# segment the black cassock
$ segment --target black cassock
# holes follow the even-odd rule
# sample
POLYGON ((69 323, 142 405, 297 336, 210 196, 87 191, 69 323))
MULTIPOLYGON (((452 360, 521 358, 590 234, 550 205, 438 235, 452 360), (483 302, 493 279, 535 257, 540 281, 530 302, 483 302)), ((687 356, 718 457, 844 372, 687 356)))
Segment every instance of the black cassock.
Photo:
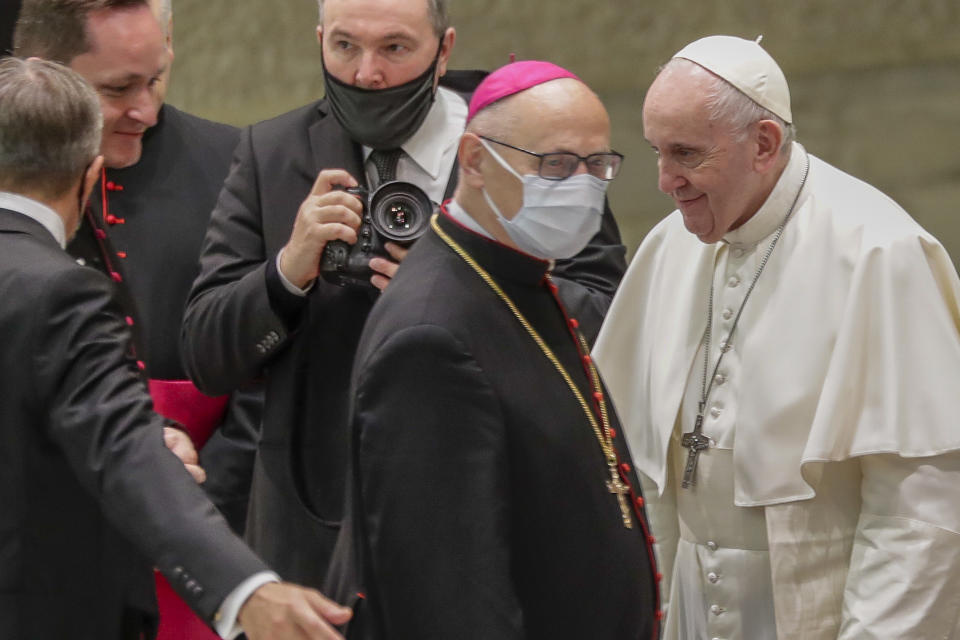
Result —
MULTIPOLYGON (((364 593, 351 638, 536 638, 645 639, 657 637, 656 574, 639 485, 615 416, 609 408, 621 478, 632 487, 628 497, 633 528, 625 528, 619 501, 609 489, 610 471, 586 412, 558 370, 503 300, 433 229, 420 239, 371 313, 363 333, 353 375, 351 518, 339 543, 329 588, 347 602, 364 593)), ((572 321, 546 277, 548 264, 477 235, 441 213, 437 224, 487 271, 553 353, 600 422, 583 357, 571 330, 572 321)))
POLYGON ((199 118, 165 104, 160 111, 157 124, 144 134, 142 158, 133 167, 106 170, 91 197, 88 217, 67 250, 115 278, 135 335, 138 360, 142 360, 159 411, 177 419, 203 414, 212 417, 203 425, 187 424, 188 430, 218 428, 201 452, 201 462, 209 476, 204 488, 238 532, 243 528, 262 400, 258 390, 240 391, 211 404, 197 393, 182 389, 187 383, 179 352, 179 332, 188 292, 198 272, 198 259, 208 220, 229 167, 240 132, 235 128, 199 118))

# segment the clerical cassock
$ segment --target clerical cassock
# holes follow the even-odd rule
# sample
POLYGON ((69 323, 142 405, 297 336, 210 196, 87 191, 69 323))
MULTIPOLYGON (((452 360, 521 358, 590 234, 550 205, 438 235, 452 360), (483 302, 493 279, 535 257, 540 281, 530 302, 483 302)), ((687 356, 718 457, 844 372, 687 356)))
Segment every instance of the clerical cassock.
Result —
MULTIPOLYGON (((443 212, 413 249, 369 317, 357 355, 353 377, 352 456, 350 538, 363 592, 357 615, 371 638, 541 638, 644 639, 656 637, 656 575, 641 493, 616 417, 607 403, 576 321, 561 304, 549 274, 550 263, 509 248, 465 227, 443 212)), ((463 219, 465 215, 455 202, 447 204, 463 219)))

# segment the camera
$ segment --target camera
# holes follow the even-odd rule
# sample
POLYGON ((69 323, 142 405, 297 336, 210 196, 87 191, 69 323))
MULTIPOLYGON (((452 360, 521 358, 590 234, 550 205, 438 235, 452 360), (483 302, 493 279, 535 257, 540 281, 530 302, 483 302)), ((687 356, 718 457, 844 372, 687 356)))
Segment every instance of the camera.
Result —
POLYGON ((324 249, 319 270, 325 280, 343 286, 349 285, 371 287, 370 278, 374 273, 369 266, 370 259, 376 256, 389 257, 384 245, 388 240, 404 246, 409 246, 426 231, 435 207, 425 192, 415 185, 400 181, 391 181, 383 184, 371 193, 361 187, 342 189, 360 198, 364 205, 362 221, 357 233, 357 242, 352 246, 342 241, 336 240, 328 242, 324 249))

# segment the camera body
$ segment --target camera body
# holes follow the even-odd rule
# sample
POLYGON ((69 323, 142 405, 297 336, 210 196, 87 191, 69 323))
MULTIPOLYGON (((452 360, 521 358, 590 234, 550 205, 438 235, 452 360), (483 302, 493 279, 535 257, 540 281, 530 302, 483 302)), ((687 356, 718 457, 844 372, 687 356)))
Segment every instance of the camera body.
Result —
POLYGON ((426 231, 435 208, 427 195, 416 185, 400 181, 392 181, 383 184, 371 193, 361 187, 343 189, 361 199, 364 206, 361 225, 357 232, 358 238, 354 246, 338 240, 328 242, 322 254, 320 272, 325 280, 341 286, 357 286, 373 288, 370 279, 374 272, 369 267, 369 260, 376 256, 389 257, 384 245, 388 240, 404 246, 409 246, 426 231))

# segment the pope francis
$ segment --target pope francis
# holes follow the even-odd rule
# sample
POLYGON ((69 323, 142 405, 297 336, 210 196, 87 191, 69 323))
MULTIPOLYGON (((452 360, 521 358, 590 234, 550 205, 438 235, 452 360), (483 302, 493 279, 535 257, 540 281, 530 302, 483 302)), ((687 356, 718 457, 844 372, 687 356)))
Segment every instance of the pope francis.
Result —
POLYGON ((813 156, 796 142, 788 86, 779 65, 754 41, 713 35, 688 45, 663 67, 647 93, 643 109, 644 134, 658 156, 659 189, 672 197, 677 207, 641 244, 599 336, 595 356, 616 406, 645 489, 662 570, 667 639, 905 639, 960 638, 960 281, 943 247, 884 194, 813 156))

